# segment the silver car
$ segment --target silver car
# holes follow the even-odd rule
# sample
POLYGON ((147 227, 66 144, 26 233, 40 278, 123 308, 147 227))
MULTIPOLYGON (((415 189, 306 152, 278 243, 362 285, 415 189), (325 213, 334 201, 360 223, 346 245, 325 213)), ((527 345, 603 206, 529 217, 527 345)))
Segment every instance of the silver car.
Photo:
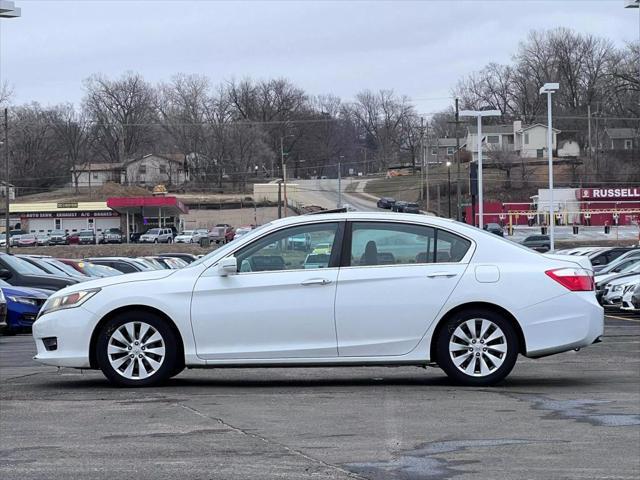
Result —
POLYGON ((139 243, 173 243, 173 231, 169 228, 152 228, 140 236, 139 243))

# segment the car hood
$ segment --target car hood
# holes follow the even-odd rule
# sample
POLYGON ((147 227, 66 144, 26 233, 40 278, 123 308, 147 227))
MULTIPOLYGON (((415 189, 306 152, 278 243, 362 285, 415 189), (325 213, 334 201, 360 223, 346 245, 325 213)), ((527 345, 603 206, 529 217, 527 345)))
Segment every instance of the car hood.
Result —
POLYGON ((100 278, 101 279, 90 280, 74 285, 65 288, 56 293, 65 293, 66 294, 89 289, 104 288, 113 285, 131 282, 135 282, 153 280, 159 280, 167 277, 178 271, 165 269, 162 270, 153 270, 126 274, 100 278))
POLYGON ((50 295, 43 292, 45 291, 38 289, 23 287, 18 287, 12 286, 10 287, 0 287, 5 295, 6 296, 10 295, 27 297, 45 299, 50 295))
POLYGON ((640 273, 637 272, 633 273, 618 274, 609 279, 606 283, 613 285, 623 284, 633 282, 636 278, 640 278, 640 273))
POLYGON ((194 235, 179 235, 174 238, 179 239, 190 239, 196 236, 194 235))

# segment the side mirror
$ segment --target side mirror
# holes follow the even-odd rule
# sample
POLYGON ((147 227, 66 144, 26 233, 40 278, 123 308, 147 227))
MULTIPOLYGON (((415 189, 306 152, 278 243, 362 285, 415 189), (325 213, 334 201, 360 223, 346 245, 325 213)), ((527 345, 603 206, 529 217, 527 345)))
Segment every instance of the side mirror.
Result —
POLYGON ((222 259, 218 265, 218 271, 220 276, 224 276, 233 275, 237 274, 237 259, 233 256, 222 259))
POLYGON ((12 277, 12 275, 11 271, 8 270, 3 268, 0 268, 0 279, 5 280, 7 280, 12 277))

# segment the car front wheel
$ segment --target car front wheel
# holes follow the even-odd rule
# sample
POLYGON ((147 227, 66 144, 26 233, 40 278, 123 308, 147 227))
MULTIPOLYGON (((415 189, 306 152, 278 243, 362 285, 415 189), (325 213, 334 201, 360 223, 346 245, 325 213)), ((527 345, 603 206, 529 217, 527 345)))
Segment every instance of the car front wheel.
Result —
POLYGON ((463 385, 474 386, 485 386, 492 385, 504 379, 511 371, 515 364, 519 350, 518 338, 514 328, 509 320, 495 311, 474 309, 462 311, 451 317, 440 330, 437 339, 437 347, 436 354, 438 364, 452 380, 463 385))
POLYGON ((98 365, 106 377, 113 383, 119 386, 132 387, 144 387, 157 385, 165 381, 173 375, 178 365, 177 352, 178 343, 175 335, 163 319, 151 313, 142 311, 134 311, 121 314, 108 321, 99 334, 96 349, 98 365))

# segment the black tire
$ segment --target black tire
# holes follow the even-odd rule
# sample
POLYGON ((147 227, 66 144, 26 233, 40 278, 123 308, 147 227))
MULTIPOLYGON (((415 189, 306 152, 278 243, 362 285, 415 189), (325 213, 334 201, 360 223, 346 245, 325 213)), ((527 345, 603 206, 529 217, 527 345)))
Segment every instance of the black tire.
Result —
POLYGON ((159 385, 178 373, 177 369, 184 364, 184 359, 178 359, 179 344, 175 334, 164 319, 150 312, 137 310, 133 310, 116 315, 103 326, 98 336, 96 347, 96 356, 98 365, 109 381, 115 385, 123 387, 147 387, 159 385), (165 356, 161 365, 156 371, 147 378, 139 379, 129 379, 117 372, 111 364, 107 355, 108 342, 113 332, 124 324, 138 321, 142 321, 152 326, 163 338, 165 349, 165 356))
MULTIPOLYGON (((487 386, 496 384, 506 378, 515 365, 519 351, 519 340, 511 321, 495 311, 484 309, 471 309, 461 311, 450 317, 440 329, 436 341, 436 362, 453 381, 459 384, 469 386, 487 386), (474 376, 461 371, 454 362, 449 350, 449 344, 455 330, 462 324, 473 319, 482 319, 490 321, 503 331, 507 351, 503 355, 502 364, 489 374, 482 376, 474 376)), ((491 337, 490 332, 485 338, 491 337)))

